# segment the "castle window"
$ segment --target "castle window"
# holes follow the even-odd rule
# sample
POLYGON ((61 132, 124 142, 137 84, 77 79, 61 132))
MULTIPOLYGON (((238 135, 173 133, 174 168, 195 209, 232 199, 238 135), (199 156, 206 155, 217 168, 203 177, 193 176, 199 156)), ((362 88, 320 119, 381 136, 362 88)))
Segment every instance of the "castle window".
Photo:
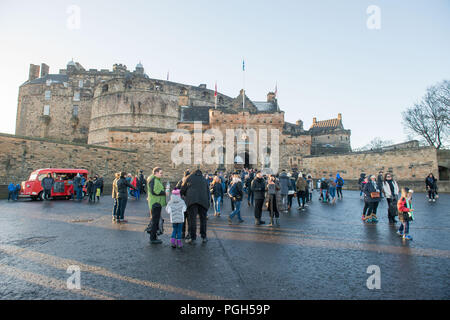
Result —
POLYGON ((109 88, 108 84, 106 84, 102 86, 102 93, 104 93, 108 91, 109 89, 109 88))
POLYGON ((68 83, 67 82, 63 82, 63 85, 66 89, 68 87, 68 83))
POLYGON ((224 100, 223 101, 223 97, 219 97, 218 102, 221 104, 223 104, 224 100))
POLYGON ((72 115, 76 117, 78 116, 78 109, 79 109, 78 105, 75 105, 73 106, 72 115))
POLYGON ((51 98, 51 92, 52 91, 48 90, 46 91, 45 92, 45 100, 50 100, 51 98))
POLYGON ((73 100, 76 101, 80 101, 80 92, 75 92, 74 95, 73 100))
POLYGON ((44 107, 43 114, 45 116, 49 116, 50 114, 50 107, 49 105, 45 105, 44 107))
POLYGON ((79 88, 83 88, 83 80, 79 80, 79 85, 78 83, 79 88))
POLYGON ((47 79, 49 80, 46 80, 46 85, 49 86, 52 84, 52 80, 51 79, 47 79))

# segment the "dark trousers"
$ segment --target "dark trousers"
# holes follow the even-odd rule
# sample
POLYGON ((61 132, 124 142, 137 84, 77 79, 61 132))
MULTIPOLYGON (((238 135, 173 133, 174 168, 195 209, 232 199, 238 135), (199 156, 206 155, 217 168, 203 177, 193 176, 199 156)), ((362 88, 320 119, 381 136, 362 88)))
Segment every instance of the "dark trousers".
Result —
POLYGON ((269 195, 269 207, 270 217, 272 218, 275 216, 277 218, 279 217, 279 213, 278 211, 277 204, 276 195, 269 195))
POLYGON ((95 204, 95 193, 92 191, 90 192, 89 193, 88 201, 91 202, 93 201, 95 204))
POLYGON ((83 192, 81 188, 77 188, 76 190, 75 188, 76 199, 81 201, 82 199, 82 192, 83 192))
POLYGON ((186 229, 189 235, 189 229, 188 227, 189 215, 187 210, 184 214, 184 222, 182 228, 182 238, 185 238, 186 231, 186 229))
POLYGON ((429 199, 435 199, 435 194, 436 194, 435 190, 429 189, 428 191, 428 195, 429 199))
POLYGON ((377 209, 379 202, 377 201, 375 202, 369 202, 368 215, 373 214, 375 214, 376 216, 377 209))
POLYGON ((44 199, 47 200, 50 198, 51 194, 51 189, 44 189, 44 199))
POLYGON ((338 199, 339 197, 342 198, 343 197, 342 192, 342 187, 336 187, 338 199))
POLYGON ((395 217, 397 216, 396 203, 395 199, 389 198, 385 198, 387 199, 388 209, 388 218, 390 223, 392 223, 396 222, 395 217))
POLYGON ((264 202, 264 199, 255 199, 254 215, 256 219, 260 220, 262 215, 262 210, 264 202))
POLYGON ((157 238, 157 233, 159 226, 159 222, 161 217, 161 213, 162 207, 159 203, 156 203, 152 205, 151 212, 150 211, 151 217, 150 240, 156 240, 157 238))
POLYGON ((236 210, 235 209, 234 202, 232 198, 233 197, 230 197, 231 207, 232 211, 236 210))
POLYGON ((206 238, 207 224, 206 215, 207 211, 208 210, 197 204, 193 204, 186 210, 188 210, 189 222, 189 233, 192 240, 196 240, 197 234, 196 235, 197 229, 197 220, 196 222, 197 215, 199 215, 200 221, 200 234, 202 238, 206 238))
POLYGON ((113 204, 112 216, 117 219, 118 217, 118 199, 114 198, 116 199, 113 199, 114 203, 113 204))
POLYGON ((306 199, 306 192, 304 191, 299 191, 298 190, 297 195, 298 206, 303 208, 305 207, 306 199))
POLYGON ((126 207, 128 198, 126 197, 124 198, 119 198, 118 201, 118 211, 117 216, 118 214, 118 219, 124 219, 124 214, 126 207))
MULTIPOLYGON (((369 202, 365 201, 365 204, 363 210, 363 215, 366 216, 369 208, 369 202)), ((369 213, 370 215, 370 212, 369 213)))

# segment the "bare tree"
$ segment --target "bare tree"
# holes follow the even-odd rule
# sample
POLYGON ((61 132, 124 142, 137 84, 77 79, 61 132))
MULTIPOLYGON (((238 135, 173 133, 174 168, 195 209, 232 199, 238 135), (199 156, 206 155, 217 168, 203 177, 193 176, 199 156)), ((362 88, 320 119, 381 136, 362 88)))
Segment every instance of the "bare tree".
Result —
POLYGON ((394 142, 390 140, 383 140, 379 137, 375 137, 374 139, 369 142, 369 143, 362 147, 354 149, 354 151, 361 151, 378 150, 382 149, 382 147, 388 146, 394 144, 394 142))
POLYGON ((446 80, 428 88, 426 93, 423 97, 420 102, 416 104, 402 113, 404 126, 406 130, 424 139, 429 145, 439 149, 445 145, 448 142, 450 121, 450 81, 446 80))

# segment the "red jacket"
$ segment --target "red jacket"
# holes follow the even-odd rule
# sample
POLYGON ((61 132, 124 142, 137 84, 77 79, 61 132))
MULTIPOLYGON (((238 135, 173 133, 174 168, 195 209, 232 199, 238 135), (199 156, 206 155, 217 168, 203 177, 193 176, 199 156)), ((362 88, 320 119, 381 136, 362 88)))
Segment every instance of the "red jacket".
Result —
POLYGON ((399 220, 403 222, 404 220, 404 213, 412 211, 406 206, 406 198, 403 198, 403 197, 399 199, 397 205, 399 220))

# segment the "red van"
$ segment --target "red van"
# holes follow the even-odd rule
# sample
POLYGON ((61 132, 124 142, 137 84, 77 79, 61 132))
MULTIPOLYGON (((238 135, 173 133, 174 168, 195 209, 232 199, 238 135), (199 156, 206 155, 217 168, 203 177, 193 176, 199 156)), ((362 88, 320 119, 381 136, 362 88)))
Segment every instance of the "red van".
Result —
POLYGON ((28 180, 22 182, 20 194, 21 197, 31 197, 32 200, 43 200, 43 189, 41 183, 42 179, 46 177, 50 173, 55 181, 54 185, 51 191, 51 197, 63 197, 68 199, 72 196, 73 190, 73 179, 78 173, 87 180, 88 171, 84 169, 67 169, 47 168, 45 169, 39 169, 32 172, 28 180))

